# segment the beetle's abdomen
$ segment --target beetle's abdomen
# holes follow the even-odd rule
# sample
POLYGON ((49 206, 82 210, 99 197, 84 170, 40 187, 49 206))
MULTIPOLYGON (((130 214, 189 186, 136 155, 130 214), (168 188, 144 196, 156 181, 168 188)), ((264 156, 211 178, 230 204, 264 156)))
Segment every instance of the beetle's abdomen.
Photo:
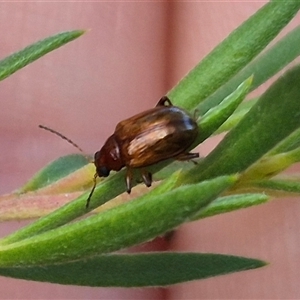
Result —
POLYGON ((198 128, 196 123, 190 115, 186 111, 174 106, 167 106, 163 107, 157 107, 123 121, 118 124, 116 128, 115 135, 122 149, 123 161, 126 161, 126 165, 132 167, 144 167, 158 162, 178 155, 186 151, 189 146, 193 143, 197 136, 198 132, 198 128))

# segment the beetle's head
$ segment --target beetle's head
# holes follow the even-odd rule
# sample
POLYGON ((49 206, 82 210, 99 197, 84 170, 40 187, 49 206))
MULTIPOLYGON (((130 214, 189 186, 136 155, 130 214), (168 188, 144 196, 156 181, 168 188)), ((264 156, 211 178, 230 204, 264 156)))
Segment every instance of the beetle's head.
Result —
POLYGON ((120 155, 120 148, 116 140, 114 134, 107 139, 107 140, 103 146, 100 150, 101 151, 96 152, 94 156, 94 163, 96 167, 96 171, 98 176, 101 177, 108 177, 111 170, 119 171, 124 165, 120 155))

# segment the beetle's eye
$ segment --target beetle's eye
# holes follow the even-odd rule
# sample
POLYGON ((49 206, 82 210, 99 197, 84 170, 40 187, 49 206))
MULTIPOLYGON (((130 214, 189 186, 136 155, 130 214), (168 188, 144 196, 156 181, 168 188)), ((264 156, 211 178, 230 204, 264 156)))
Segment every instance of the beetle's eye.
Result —
POLYGON ((97 173, 99 177, 105 177, 109 176, 110 170, 108 169, 104 166, 101 166, 97 168, 97 173))

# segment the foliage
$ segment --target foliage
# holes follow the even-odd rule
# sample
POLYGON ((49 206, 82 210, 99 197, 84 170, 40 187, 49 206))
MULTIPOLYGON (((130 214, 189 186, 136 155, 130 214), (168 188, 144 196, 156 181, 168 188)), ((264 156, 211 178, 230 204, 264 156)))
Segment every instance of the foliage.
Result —
MULTIPOLYGON (((11 277, 67 284, 98 286, 161 286, 260 267, 266 263, 255 259, 214 254, 165 252, 134 254, 114 253, 119 250, 151 240, 172 230, 187 221, 192 221, 263 203, 281 195, 300 195, 299 173, 285 178, 279 173, 300 160, 300 84, 300 67, 296 66, 288 71, 258 98, 242 103, 248 93, 269 79, 299 55, 300 26, 295 29, 262 54, 256 57, 294 16, 300 7, 300 2, 288 1, 274 1, 267 4, 233 32, 168 93, 174 104, 192 111, 196 109, 202 114, 198 121, 200 133, 193 147, 215 134, 228 131, 225 137, 211 153, 196 164, 167 161, 153 166, 149 169, 159 183, 147 192, 139 186, 135 188, 139 195, 133 200, 124 204, 120 196, 125 190, 123 169, 97 184, 89 209, 85 209, 85 204, 92 182, 94 167, 81 155, 66 156, 53 162, 17 191, 0 199, 0 220, 21 219, 42 216, 37 221, 0 240, 0 274, 11 277), (58 199, 57 209, 49 213, 45 206, 54 199, 58 199), (75 199, 62 206, 65 193, 75 199), (89 211, 94 213, 86 216, 89 211)), ((0 78, 4 79, 30 62, 80 36, 84 31, 73 31, 56 35, 34 44, 0 62, 0 78)))

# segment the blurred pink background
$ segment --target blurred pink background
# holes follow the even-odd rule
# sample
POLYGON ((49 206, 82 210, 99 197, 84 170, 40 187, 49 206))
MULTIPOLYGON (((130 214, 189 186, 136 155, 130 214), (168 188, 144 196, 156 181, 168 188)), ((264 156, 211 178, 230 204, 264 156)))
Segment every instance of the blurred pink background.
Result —
MULTIPOLYGON (((117 122, 138 112, 151 107, 199 61, 235 28, 262 6, 264 2, 219 2, 72 2, 58 3, 52 2, 0 3, 1 42, 0 53, 1 58, 38 40, 62 31, 78 29, 91 29, 84 36, 49 54, 1 82, 0 113, 0 145, 2 154, 0 158, 0 193, 7 193, 19 187, 44 165, 60 156, 75 152, 73 148, 66 142, 37 128, 39 124, 47 125, 63 133, 80 145, 86 152, 93 153, 99 149, 107 137, 112 133, 117 122)), ((300 236, 299 199, 289 199, 188 224, 181 227, 169 246, 171 250, 221 253, 248 256, 267 260, 272 264, 261 269, 177 285, 166 289, 124 289, 75 287, 24 281, 0 277, 0 299, 209 299, 242 299, 300 298, 299 280, 300 276, 300 236)), ((27 222, 9 222, 0 225, 0 236, 7 235, 27 222)), ((199 148, 203 157, 215 146, 215 141, 209 141, 199 148)), ((299 16, 289 24, 285 32, 299 24, 299 16)))

